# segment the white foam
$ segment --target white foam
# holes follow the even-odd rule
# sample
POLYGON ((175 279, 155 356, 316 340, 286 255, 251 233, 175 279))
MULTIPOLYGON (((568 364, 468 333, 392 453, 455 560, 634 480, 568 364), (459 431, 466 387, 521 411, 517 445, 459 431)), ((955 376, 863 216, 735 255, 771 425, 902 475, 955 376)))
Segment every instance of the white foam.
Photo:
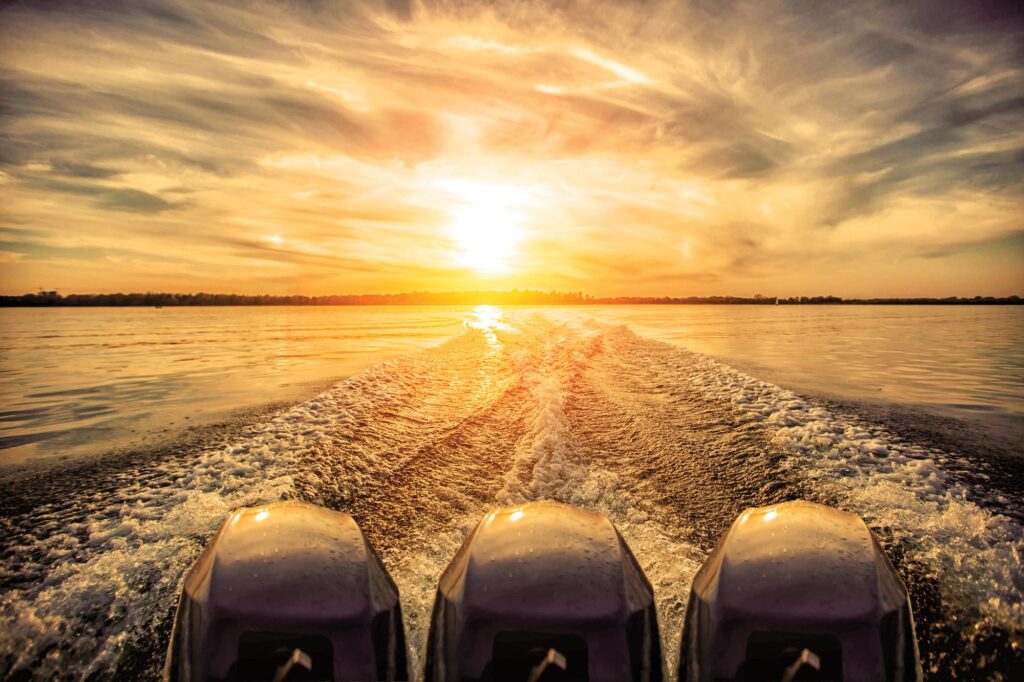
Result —
POLYGON ((1024 560, 1024 530, 1016 520, 981 507, 968 499, 967 490, 955 483, 936 461, 937 453, 916 445, 903 443, 882 428, 835 412, 786 390, 752 378, 705 356, 697 383, 706 392, 729 400, 753 417, 773 427, 773 444, 789 456, 786 466, 842 501, 843 506, 862 515, 871 524, 888 529, 897 539, 911 542, 915 565, 937 577, 942 588, 943 601, 965 628, 992 626, 1009 631, 1023 644, 1024 624, 1024 560))
MULTIPOLYGON (((138 480, 128 480, 113 496, 93 495, 82 504, 93 511, 80 523, 68 525, 17 550, 32 566, 21 565, 21 573, 41 573, 40 579, 0 594, 0 661, 11 661, 10 673, 25 668, 41 679, 71 672, 80 677, 110 674, 117 666, 125 644, 146 640, 174 602, 184 572, 232 510, 293 496, 295 463, 337 435, 339 430, 364 424, 377 404, 386 404, 395 387, 380 379, 391 369, 389 362, 250 428, 239 441, 216 445, 183 460, 172 459, 143 472, 138 480)), ((45 508, 32 519, 41 529, 60 525, 60 505, 48 505, 55 508, 48 516, 45 508)), ((361 476, 370 476, 382 469, 371 458, 360 459, 361 476)))

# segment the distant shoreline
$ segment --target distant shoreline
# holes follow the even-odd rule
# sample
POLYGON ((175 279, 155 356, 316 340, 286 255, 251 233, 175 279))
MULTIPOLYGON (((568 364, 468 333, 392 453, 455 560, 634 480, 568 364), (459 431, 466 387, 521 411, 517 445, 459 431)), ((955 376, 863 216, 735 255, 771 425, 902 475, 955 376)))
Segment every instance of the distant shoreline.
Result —
POLYGON ((78 294, 62 295, 54 291, 11 296, 0 296, 0 307, 188 307, 211 306, 387 306, 518 305, 720 305, 724 304, 757 305, 1021 305, 1024 301, 1020 296, 997 297, 895 298, 846 299, 834 296, 788 297, 759 296, 749 297, 721 296, 697 297, 593 297, 580 292, 547 292, 524 290, 505 291, 437 292, 415 292, 392 294, 334 295, 326 296, 282 296, 196 293, 192 294, 156 293, 78 294))

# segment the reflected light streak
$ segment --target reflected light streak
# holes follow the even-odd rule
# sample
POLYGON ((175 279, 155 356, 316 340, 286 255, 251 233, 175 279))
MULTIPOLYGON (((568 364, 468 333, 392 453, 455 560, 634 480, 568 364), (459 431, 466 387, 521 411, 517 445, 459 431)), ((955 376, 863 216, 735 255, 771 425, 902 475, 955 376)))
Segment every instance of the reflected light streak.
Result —
POLYGON ((490 305, 477 305, 471 313, 472 317, 466 322, 466 326, 483 331, 490 331, 496 329, 506 330, 510 327, 501 321, 503 314, 500 308, 490 305))
POLYGON ((471 311, 471 317, 464 321, 465 326, 482 332, 492 350, 496 350, 500 345, 495 332, 499 330, 506 331, 512 328, 501 321, 503 314, 500 308, 492 305, 478 305, 471 311))

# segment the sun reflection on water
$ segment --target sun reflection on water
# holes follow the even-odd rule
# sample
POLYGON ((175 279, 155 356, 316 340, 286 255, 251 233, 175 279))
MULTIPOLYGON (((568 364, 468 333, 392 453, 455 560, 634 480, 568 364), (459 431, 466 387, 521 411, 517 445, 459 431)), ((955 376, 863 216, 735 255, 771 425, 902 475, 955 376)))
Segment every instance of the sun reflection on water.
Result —
POLYGON ((474 307, 463 321, 466 328, 479 331, 486 345, 485 357, 485 365, 481 367, 480 380, 480 387, 488 392, 499 390, 501 372, 494 369, 499 365, 504 354, 504 346, 498 336, 497 331, 508 331, 514 328, 502 321, 503 312, 499 307, 491 305, 479 305, 474 307))
POLYGON ((488 331, 496 329, 508 329, 507 325, 501 322, 503 314, 499 307, 491 305, 477 305, 471 313, 471 318, 466 322, 467 326, 484 331, 488 331))
POLYGON ((495 332, 499 330, 504 331, 512 329, 509 325, 501 321, 503 314, 502 310, 496 306, 490 305, 478 305, 471 311, 469 317, 463 322, 467 327, 481 331, 492 348, 496 348, 501 345, 495 332))

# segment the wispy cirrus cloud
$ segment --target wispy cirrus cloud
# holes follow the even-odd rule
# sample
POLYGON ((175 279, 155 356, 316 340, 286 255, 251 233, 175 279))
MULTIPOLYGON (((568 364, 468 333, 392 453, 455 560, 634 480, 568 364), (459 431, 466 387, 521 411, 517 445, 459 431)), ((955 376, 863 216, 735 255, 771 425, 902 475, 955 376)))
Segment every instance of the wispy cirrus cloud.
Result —
POLYGON ((788 2, 729 3, 501 2, 206 3, 145 0, 138 2, 11 4, 0 10, 0 212, 5 223, 2 289, 15 293, 41 284, 81 291, 158 288, 312 293, 491 286, 572 287, 596 293, 922 295, 1018 292, 1024 284, 1024 21, 1014 4, 944 2, 831 4, 788 2), (512 186, 532 197, 515 218, 523 234, 505 272, 480 274, 460 264, 450 226, 464 198, 443 190, 449 180, 512 186))

